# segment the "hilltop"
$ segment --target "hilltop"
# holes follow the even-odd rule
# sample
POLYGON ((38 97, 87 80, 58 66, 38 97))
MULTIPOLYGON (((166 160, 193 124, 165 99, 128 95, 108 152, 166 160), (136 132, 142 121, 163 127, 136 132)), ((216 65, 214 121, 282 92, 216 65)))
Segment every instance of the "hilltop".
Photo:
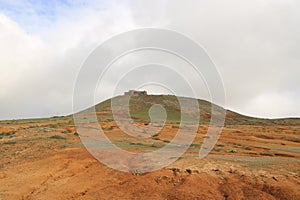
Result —
MULTIPOLYGON (((130 114, 133 119, 137 121, 149 122, 150 120, 148 112, 152 105, 156 104, 160 104, 165 108, 167 115, 167 122, 172 123, 180 123, 181 112, 180 105, 178 99, 179 98, 183 101, 189 100, 192 98, 184 97, 177 97, 173 95, 142 95, 140 96, 130 96, 129 106, 130 114)), ((230 124, 259 125, 300 125, 300 118, 292 118, 272 119, 268 119, 252 117, 243 115, 233 111, 227 110, 217 105, 205 100, 197 99, 199 105, 200 115, 200 124, 210 124, 212 105, 224 110, 226 114, 225 124, 230 125, 230 124)), ((95 106, 95 110, 99 113, 99 120, 113 120, 111 108, 112 101, 119 102, 126 97, 124 96, 118 96, 111 99, 109 99, 100 103, 95 106)))

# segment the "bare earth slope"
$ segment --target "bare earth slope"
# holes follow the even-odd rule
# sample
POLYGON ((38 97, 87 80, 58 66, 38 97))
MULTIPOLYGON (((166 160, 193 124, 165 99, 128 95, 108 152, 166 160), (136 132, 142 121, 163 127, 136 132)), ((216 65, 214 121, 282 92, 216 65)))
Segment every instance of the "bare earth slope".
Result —
MULTIPOLYGON (((200 100, 201 116, 201 123, 196 137, 193 143, 186 153, 179 160, 167 167, 158 171, 144 174, 137 173, 133 174, 116 171, 100 163, 88 153, 81 143, 74 126, 72 116, 43 119, 36 119, 0 121, 0 199, 162 199, 300 199, 300 137, 299 133, 300 119, 290 119, 272 120, 252 118, 228 111, 226 122, 219 140, 212 152, 204 159, 198 159, 199 149, 208 128, 210 103, 200 100)), ((152 104, 148 102, 170 105, 167 110, 169 117, 164 127, 160 133, 148 139, 133 138, 122 132, 112 119, 109 100, 96 106, 99 117, 99 121, 108 137, 117 145, 126 150, 136 152, 144 152, 156 150, 167 144, 174 136, 178 128, 178 109, 173 96, 147 96, 142 98, 133 98, 131 104, 132 117, 138 125, 143 126, 148 122, 147 110, 152 104)))

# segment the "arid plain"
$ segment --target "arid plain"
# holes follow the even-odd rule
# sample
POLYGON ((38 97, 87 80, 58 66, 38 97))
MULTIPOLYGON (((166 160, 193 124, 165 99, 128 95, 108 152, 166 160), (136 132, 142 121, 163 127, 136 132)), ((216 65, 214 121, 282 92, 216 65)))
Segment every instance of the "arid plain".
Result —
MULTIPOLYGON (((83 146, 76 130, 72 116, 56 117, 41 119, 32 119, 0 121, 0 199, 134 199, 257 199, 300 199, 300 119, 282 119, 272 120, 247 117, 227 110, 226 122, 223 128, 220 138, 211 153, 204 159, 198 159, 199 150, 204 139, 209 125, 209 116, 210 103, 200 100, 201 120, 196 137, 186 153, 174 163, 160 170, 147 173, 126 173, 109 168, 95 159, 83 146)), ((96 106, 99 122, 107 136, 119 147, 131 152, 145 152, 157 150, 170 142, 179 128, 178 116, 179 111, 176 99, 171 96, 146 96, 132 98, 130 111, 136 125, 142 127, 148 125, 147 109, 154 104, 170 105, 167 109, 168 118, 162 130, 158 133, 146 139, 135 138, 122 132, 112 117, 108 100, 96 106)))

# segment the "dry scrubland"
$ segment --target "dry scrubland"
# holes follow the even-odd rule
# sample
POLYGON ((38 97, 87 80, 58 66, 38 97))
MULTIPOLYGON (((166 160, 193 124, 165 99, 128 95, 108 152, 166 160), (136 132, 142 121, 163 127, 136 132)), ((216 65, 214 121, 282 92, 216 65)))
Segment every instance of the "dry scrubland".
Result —
MULTIPOLYGON (((196 138, 188 150, 179 160, 167 167, 158 171, 147 173, 125 173, 114 170, 100 163, 90 155, 82 145, 75 129, 72 116, 58 117, 43 119, 35 119, 4 121, 0 121, 0 199, 162 199, 277 199, 300 199, 300 137, 299 133, 300 119, 292 119, 270 120, 246 117, 233 112, 227 111, 226 123, 222 131, 222 135, 211 153, 204 159, 197 159, 198 152, 207 130, 210 117, 210 103, 200 100, 201 121, 196 138)), ((131 152, 143 152, 152 151, 162 147, 171 141, 179 126, 180 108, 174 96, 146 96, 142 97, 133 97, 130 102, 130 112, 137 125, 146 126, 149 121, 148 110, 155 102, 165 106, 168 114, 167 122, 161 132, 147 139, 133 138, 122 132, 112 118, 109 100, 96 106, 100 123, 108 137, 118 146, 131 152)))

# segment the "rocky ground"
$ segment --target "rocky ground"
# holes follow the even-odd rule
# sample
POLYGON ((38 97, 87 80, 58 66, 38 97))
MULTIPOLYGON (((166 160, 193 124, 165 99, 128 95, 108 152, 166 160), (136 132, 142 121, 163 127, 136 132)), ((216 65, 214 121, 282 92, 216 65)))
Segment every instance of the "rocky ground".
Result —
MULTIPOLYGON (((82 145, 76 131, 71 117, 56 117, 58 118, 4 121, 0 122, 0 199, 154 199, 288 199, 300 199, 300 144, 299 125, 254 125, 236 124, 226 125, 223 129, 221 137, 212 152, 204 159, 199 159, 198 154, 201 143, 206 136, 205 135, 208 125, 201 125, 193 143, 186 153, 174 163, 158 171, 147 173, 127 173, 114 170, 97 161, 82 145)), ((170 142, 179 126, 169 122, 158 135, 142 140, 135 139, 123 133, 114 122, 106 121, 101 123, 107 136, 119 146, 129 151, 136 152, 152 151, 161 147, 170 142)))

